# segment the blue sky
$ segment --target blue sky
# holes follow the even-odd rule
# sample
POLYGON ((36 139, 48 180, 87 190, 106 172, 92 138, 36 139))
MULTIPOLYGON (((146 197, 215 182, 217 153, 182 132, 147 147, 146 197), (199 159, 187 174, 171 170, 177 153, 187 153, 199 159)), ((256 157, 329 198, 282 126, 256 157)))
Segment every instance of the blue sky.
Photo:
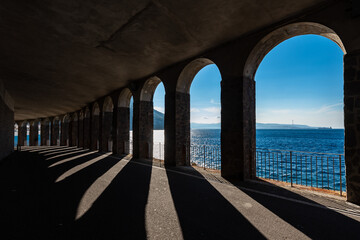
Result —
MULTIPOLYGON (((256 86, 256 121, 262 123, 276 123, 291 124, 293 120, 295 124, 304 124, 312 126, 323 127, 343 128, 343 52, 333 41, 320 36, 306 35, 292 38, 281 43, 268 53, 261 63, 255 76, 256 86)), ((203 68, 194 78, 191 88, 191 123, 220 123, 220 87, 221 75, 216 65, 210 65, 203 68)), ((164 113, 164 88, 161 82, 156 90, 154 97, 154 108, 164 113)))

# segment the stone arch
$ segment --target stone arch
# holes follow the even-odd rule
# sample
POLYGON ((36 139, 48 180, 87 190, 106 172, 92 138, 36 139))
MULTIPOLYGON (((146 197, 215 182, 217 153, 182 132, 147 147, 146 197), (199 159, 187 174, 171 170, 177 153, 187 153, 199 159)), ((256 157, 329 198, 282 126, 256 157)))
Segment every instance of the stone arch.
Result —
POLYGON ((119 95, 118 102, 118 107, 124 107, 129 108, 130 106, 130 102, 131 98, 133 95, 130 89, 128 88, 126 88, 122 90, 119 95))
POLYGON ((100 108, 98 103, 96 101, 93 105, 92 110, 92 115, 99 115, 100 113, 100 108))
POLYGON ((90 126, 90 111, 89 107, 85 107, 84 112, 83 129, 83 146, 85 149, 89 149, 90 147, 90 135, 91 131, 90 126))
POLYGON ((159 85, 161 81, 159 77, 154 76, 154 77, 149 78, 144 84, 141 90, 140 97, 140 101, 149 101, 149 102, 153 100, 153 96, 156 89, 158 85, 159 85))
MULTIPOLYGON (((175 126, 174 137, 172 137, 168 134, 165 134, 165 142, 172 143, 165 147, 165 161, 167 164, 180 166, 185 165, 190 165, 190 95, 190 90, 193 80, 198 73, 200 71, 205 67, 212 64, 216 64, 212 60, 205 58, 199 58, 194 60, 187 64, 181 72, 178 78, 176 85, 175 102, 174 106, 175 110, 174 121, 175 126)), ((169 117, 167 117, 167 113, 165 111, 165 128, 171 124, 167 124, 169 117)))
POLYGON ((191 85, 194 78, 199 71, 206 66, 215 63, 209 59, 205 58, 198 58, 187 64, 180 74, 180 75, 177 82, 176 89, 177 92, 188 93, 189 95, 191 85))
POLYGON ((61 145, 64 146, 69 146, 69 132, 70 116, 69 114, 65 114, 61 119, 61 145))
POLYGON ((113 116, 114 106, 112 98, 109 96, 107 96, 104 101, 103 105, 102 118, 102 126, 101 131, 102 129, 101 138, 101 142, 100 151, 103 152, 109 152, 113 151, 113 138, 114 134, 113 127, 113 116))
POLYGON ((18 127, 18 145, 23 146, 28 146, 29 144, 29 142, 27 140, 27 134, 30 127, 30 123, 26 120, 25 120, 21 122, 21 123, 18 127))
POLYGON ((79 118, 78 121, 78 147, 81 147, 81 149, 84 145, 84 112, 82 108, 78 113, 79 118))
POLYGON ((51 138, 51 145, 56 146, 56 145, 60 145, 60 125, 61 123, 60 118, 59 116, 55 116, 52 122, 51 138))
POLYGON ((107 96, 104 101, 103 108, 103 112, 113 112, 114 105, 111 97, 109 96, 107 96))
POLYGON ((298 22, 283 26, 269 33, 260 40, 251 51, 245 63, 243 71, 243 86, 246 91, 243 96, 243 112, 246 112, 246 119, 244 119, 243 130, 243 142, 244 146, 243 149, 247 149, 243 152, 244 158, 244 165, 248 167, 243 174, 249 178, 254 178, 256 175, 256 165, 255 156, 256 147, 255 134, 256 136, 255 117, 256 106, 255 99, 255 76, 258 68, 266 55, 274 48, 281 43, 293 37, 304 35, 318 35, 329 39, 336 43, 342 50, 345 55, 347 53, 344 45, 338 34, 330 28, 321 24, 312 22, 298 22))
POLYGON ((74 111, 71 115, 70 113, 69 133, 69 146, 78 146, 78 114, 75 112, 74 111))
POLYGON ((49 146, 50 144, 50 128, 51 122, 49 118, 46 118, 41 121, 41 145, 44 146, 49 146))
POLYGON ((91 122, 91 128, 90 145, 90 149, 93 150, 99 150, 99 140, 100 114, 100 108, 98 103, 96 102, 95 102, 92 107, 91 113, 92 112, 91 117, 92 115, 91 122))
POLYGON ((133 95, 130 89, 129 88, 125 88, 121 90, 121 91, 118 98, 118 108, 116 112, 117 116, 117 120, 116 127, 117 125, 116 134, 116 142, 114 142, 115 147, 114 150, 115 150, 117 154, 124 155, 131 153, 132 145, 131 141, 130 140, 130 128, 131 124, 130 121, 130 117, 132 113, 130 113, 131 108, 130 105, 131 98, 133 95))
POLYGON ((302 35, 306 35, 310 34, 319 35, 327 38, 331 40, 337 44, 342 50, 346 54, 345 48, 340 38, 335 32, 335 31, 321 24, 312 22, 300 22, 291 24, 281 27, 270 33, 260 40, 251 52, 245 64, 243 75, 247 78, 253 79, 260 64, 265 56, 275 47, 282 42, 293 37, 302 35))

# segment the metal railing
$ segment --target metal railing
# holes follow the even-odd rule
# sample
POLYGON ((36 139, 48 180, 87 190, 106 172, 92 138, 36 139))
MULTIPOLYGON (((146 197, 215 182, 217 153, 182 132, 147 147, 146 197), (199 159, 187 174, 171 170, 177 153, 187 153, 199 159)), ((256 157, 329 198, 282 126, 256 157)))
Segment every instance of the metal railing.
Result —
POLYGON ((221 169, 221 147, 217 145, 191 145, 190 148, 190 163, 195 164, 204 168, 219 170, 221 169))
POLYGON ((339 191, 341 196, 345 188, 345 161, 344 154, 321 153, 283 150, 269 149, 256 149, 256 175, 261 178, 270 179, 290 183, 292 187, 294 184, 330 190, 339 191))

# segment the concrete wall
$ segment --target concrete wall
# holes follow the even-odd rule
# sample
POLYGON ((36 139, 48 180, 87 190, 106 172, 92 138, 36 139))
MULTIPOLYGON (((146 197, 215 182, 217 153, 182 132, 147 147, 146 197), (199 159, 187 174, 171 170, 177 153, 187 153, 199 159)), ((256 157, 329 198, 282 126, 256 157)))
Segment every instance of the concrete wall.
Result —
POLYGON ((0 161, 11 153, 14 149, 14 103, 12 99, 8 93, 5 89, 2 82, 0 80, 0 147, 0 161))

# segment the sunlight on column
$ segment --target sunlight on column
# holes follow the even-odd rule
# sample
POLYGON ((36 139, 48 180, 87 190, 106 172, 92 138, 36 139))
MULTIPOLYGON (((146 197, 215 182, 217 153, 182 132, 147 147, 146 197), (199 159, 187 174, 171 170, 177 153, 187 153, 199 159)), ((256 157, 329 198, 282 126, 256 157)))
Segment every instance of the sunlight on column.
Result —
MULTIPOLYGON (((89 152, 79 155, 69 158, 67 158, 58 162, 57 162, 53 164, 48 167, 49 168, 56 166, 69 161, 76 159, 92 154, 96 153, 98 151, 91 151, 93 152, 89 152)), ((81 152, 85 151, 87 150, 84 150, 81 152)), ((68 154, 64 154, 62 155, 66 155, 68 154)), ((49 160, 48 158, 47 160, 49 160)))
POLYGON ((73 168, 67 171, 58 178, 57 178, 55 182, 57 183, 57 182, 61 181, 77 172, 90 165, 107 157, 112 154, 111 151, 110 153, 102 154, 102 155, 84 163, 76 166, 73 168))
POLYGON ((156 174, 152 174, 151 176, 148 199, 146 206, 145 213, 145 226, 147 234, 147 239, 157 239, 162 236, 164 231, 171 233, 168 239, 183 239, 182 231, 170 189, 166 172, 164 169, 158 169, 154 166, 151 171, 154 173, 156 170, 156 174), (167 222, 169 224, 164 225, 163 222, 167 222))
POLYGON ((111 183, 113 180, 126 165, 127 165, 128 161, 123 161, 123 159, 119 159, 119 162, 118 162, 111 168, 105 173, 96 180, 86 191, 81 199, 77 209, 77 213, 75 219, 76 221, 80 218, 91 208, 93 204, 106 189, 111 183))

